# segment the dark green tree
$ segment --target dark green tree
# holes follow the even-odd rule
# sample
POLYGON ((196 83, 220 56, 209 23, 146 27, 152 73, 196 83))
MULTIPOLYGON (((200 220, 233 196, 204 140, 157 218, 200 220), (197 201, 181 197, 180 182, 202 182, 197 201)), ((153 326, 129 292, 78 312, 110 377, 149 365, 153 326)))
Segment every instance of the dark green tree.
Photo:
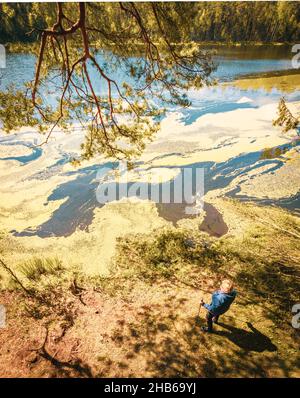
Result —
POLYGON ((288 108, 286 104, 285 99, 282 97, 279 102, 278 107, 278 118, 273 121, 273 125, 282 127, 283 132, 285 132, 285 133, 289 131, 297 128, 299 124, 299 118, 295 117, 288 108))

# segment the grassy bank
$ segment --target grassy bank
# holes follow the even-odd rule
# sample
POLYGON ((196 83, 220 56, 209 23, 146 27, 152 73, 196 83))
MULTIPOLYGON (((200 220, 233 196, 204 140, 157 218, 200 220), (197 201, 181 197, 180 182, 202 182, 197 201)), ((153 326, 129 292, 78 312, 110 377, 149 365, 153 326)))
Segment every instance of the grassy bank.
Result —
POLYGON ((70 268, 62 259, 33 258, 14 269, 22 283, 23 287, 10 276, 10 284, 1 291, 1 302, 7 306, 8 324, 0 333, 2 351, 0 376, 23 376, 60 377, 64 376, 99 377, 103 376, 222 377, 238 376, 273 377, 299 376, 299 331, 291 327, 292 305, 299 300, 300 280, 300 259, 299 252, 300 224, 299 219, 282 210, 225 200, 223 208, 225 220, 229 218, 230 233, 219 240, 197 231, 196 221, 186 222, 182 228, 168 227, 147 235, 129 235, 119 240, 116 257, 108 277, 89 277, 74 267, 70 268), (199 326, 204 323, 204 310, 196 320, 200 296, 208 301, 212 292, 224 276, 234 278, 239 295, 231 310, 222 318, 213 335, 203 335, 199 326))

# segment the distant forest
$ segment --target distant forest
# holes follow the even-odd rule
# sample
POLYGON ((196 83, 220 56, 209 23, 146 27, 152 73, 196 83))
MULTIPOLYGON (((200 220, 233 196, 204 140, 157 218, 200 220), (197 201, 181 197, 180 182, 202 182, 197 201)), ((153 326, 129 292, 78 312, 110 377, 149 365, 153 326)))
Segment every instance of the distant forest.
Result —
MULTIPOLYGON (((296 1, 290 2, 267 2, 221 2, 173 3, 174 14, 185 13, 190 27, 190 39, 197 41, 242 42, 292 42, 300 39, 300 3, 296 1)), ((2 43, 11 42, 28 42, 37 40, 37 32, 30 32, 34 28, 44 28, 49 22, 54 12, 55 4, 51 3, 0 3, 0 39, 2 43)), ((103 7, 114 7, 113 3, 102 3, 103 7)))

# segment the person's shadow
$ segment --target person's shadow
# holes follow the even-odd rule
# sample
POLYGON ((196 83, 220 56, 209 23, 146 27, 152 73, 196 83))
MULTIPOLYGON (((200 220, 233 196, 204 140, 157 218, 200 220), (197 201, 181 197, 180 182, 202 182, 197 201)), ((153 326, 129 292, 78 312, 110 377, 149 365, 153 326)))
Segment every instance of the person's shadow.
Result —
POLYGON ((228 330, 226 331, 216 331, 215 333, 219 335, 223 336, 227 338, 236 345, 243 349, 247 351, 251 351, 260 352, 267 351, 272 352, 277 351, 277 346, 273 344, 270 338, 259 331, 249 322, 247 322, 247 326, 249 327, 250 331, 249 331, 231 326, 221 323, 218 324, 223 328, 228 330))

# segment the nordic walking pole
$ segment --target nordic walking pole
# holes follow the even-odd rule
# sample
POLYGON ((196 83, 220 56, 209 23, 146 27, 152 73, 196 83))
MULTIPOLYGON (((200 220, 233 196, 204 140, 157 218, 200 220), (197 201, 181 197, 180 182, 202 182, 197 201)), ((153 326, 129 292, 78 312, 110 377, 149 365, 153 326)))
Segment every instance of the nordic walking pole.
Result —
POLYGON ((194 327, 195 328, 197 324, 201 309, 202 303, 202 298, 200 301, 198 312, 195 320, 194 327))
POLYGON ((199 318, 199 313, 200 315, 201 308, 204 303, 203 297, 201 297, 200 304, 199 303, 199 308, 197 317, 199 318))
POLYGON ((203 301, 203 298, 201 298, 198 311, 197 318, 199 317, 202 305, 203 301))
POLYGON ((199 306, 197 317, 198 318, 199 317, 202 305, 201 300, 199 306))

